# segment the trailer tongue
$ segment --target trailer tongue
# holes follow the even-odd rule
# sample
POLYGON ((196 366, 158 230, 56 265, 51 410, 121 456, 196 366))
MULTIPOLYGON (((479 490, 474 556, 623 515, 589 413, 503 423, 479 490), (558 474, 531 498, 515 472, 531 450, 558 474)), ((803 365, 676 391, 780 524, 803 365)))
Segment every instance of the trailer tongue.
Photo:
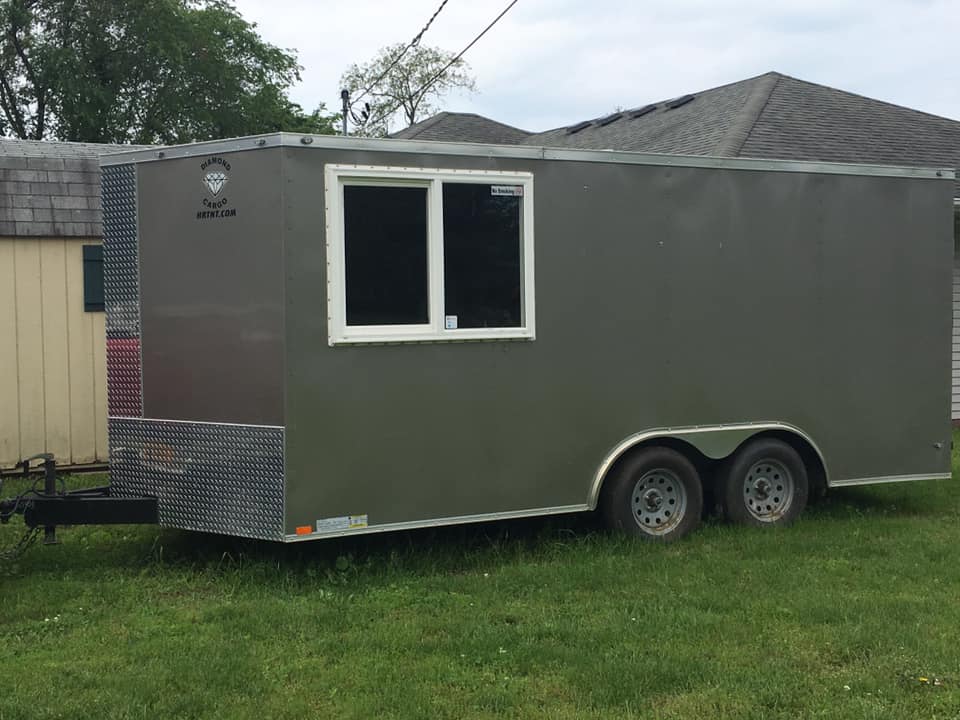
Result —
POLYGON ((16 515, 22 515, 28 532, 8 554, 15 556, 23 552, 35 539, 41 528, 44 533, 44 544, 56 544, 56 526, 67 525, 140 524, 155 524, 159 523, 157 499, 150 497, 117 497, 111 494, 111 485, 67 491, 64 482, 58 480, 55 457, 46 452, 29 458, 17 464, 26 474, 34 461, 43 461, 42 489, 39 488, 41 477, 37 476, 32 486, 15 497, 0 499, 0 523, 7 523, 16 515))

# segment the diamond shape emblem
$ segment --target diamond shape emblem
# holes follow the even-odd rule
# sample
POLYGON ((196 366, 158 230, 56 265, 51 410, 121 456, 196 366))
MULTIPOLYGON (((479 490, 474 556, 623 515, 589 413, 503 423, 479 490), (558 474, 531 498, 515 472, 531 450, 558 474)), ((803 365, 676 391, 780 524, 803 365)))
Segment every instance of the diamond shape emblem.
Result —
POLYGON ((220 193, 228 180, 227 175, 223 172, 216 171, 212 172, 208 172, 204 177, 204 183, 211 194, 215 197, 220 193))

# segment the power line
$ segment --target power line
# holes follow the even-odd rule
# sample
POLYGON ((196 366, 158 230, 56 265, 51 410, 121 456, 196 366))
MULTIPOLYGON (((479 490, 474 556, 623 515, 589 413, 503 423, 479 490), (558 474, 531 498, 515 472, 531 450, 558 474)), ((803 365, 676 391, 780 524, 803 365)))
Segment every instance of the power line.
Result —
POLYGON ((507 7, 446 65, 437 73, 426 82, 421 90, 416 94, 419 96, 426 92, 433 83, 438 79, 470 49, 518 2, 518 0, 512 0, 507 7))
POLYGON ((399 62, 411 49, 418 45, 423 36, 443 9, 450 0, 442 0, 440 4, 428 20, 424 26, 394 59, 382 73, 362 91, 360 95, 351 101, 350 106, 351 108, 357 104, 361 99, 370 93, 373 89, 399 62))
POLYGON ((441 4, 430 18, 424 27, 411 42, 411 46, 418 44, 422 37, 432 24, 449 0, 442 0, 441 4))
MULTIPOLYGON (((438 72, 429 79, 423 85, 417 92, 411 96, 418 100, 423 96, 438 79, 484 36, 488 31, 494 27, 519 0, 512 0, 502 12, 495 18, 468 44, 438 72)), ((367 123, 371 125, 378 123, 390 116, 403 104, 401 100, 386 111, 381 113, 374 121, 367 123)))

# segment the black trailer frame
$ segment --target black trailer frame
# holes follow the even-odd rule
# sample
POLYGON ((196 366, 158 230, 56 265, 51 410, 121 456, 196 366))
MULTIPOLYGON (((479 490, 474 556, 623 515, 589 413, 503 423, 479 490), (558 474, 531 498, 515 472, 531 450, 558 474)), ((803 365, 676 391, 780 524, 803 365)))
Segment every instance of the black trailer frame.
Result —
POLYGON ((15 515, 22 515, 26 526, 32 531, 40 527, 44 528, 44 544, 56 544, 56 526, 71 525, 141 524, 159 524, 157 497, 118 497, 112 494, 110 485, 67 491, 58 475, 55 458, 52 454, 46 453, 29 457, 17 465, 27 477, 34 461, 41 460, 43 473, 43 490, 37 488, 40 478, 36 478, 32 488, 14 497, 0 500, 0 523, 7 523, 15 515))

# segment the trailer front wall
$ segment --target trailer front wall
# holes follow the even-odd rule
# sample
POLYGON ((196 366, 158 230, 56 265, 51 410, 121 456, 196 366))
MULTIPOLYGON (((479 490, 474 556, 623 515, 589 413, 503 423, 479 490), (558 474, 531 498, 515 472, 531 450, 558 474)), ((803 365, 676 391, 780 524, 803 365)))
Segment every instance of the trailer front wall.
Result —
POLYGON ((583 507, 593 474, 612 446, 631 434, 650 428, 776 420, 800 426, 819 444, 834 482, 949 472, 950 364, 951 183, 928 179, 680 167, 592 162, 284 148, 286 303, 286 533, 321 519, 363 514, 375 525, 541 509, 583 507), (534 341, 332 346, 328 345, 323 170, 326 163, 528 171, 534 174, 537 332, 534 341))
POLYGON ((218 153, 198 157, 107 167, 104 173, 105 241, 108 259, 107 298, 110 369, 110 428, 112 481, 117 494, 156 496, 162 525, 277 540, 282 539, 284 476, 282 183, 279 152, 218 153))
POLYGON ((141 280, 140 284, 145 417, 260 425, 283 426, 283 271, 282 183, 279 152, 219 153, 138 166, 141 280), (204 166, 211 158, 229 161, 228 181, 214 197, 203 184, 205 175, 221 166, 216 163, 204 166))

